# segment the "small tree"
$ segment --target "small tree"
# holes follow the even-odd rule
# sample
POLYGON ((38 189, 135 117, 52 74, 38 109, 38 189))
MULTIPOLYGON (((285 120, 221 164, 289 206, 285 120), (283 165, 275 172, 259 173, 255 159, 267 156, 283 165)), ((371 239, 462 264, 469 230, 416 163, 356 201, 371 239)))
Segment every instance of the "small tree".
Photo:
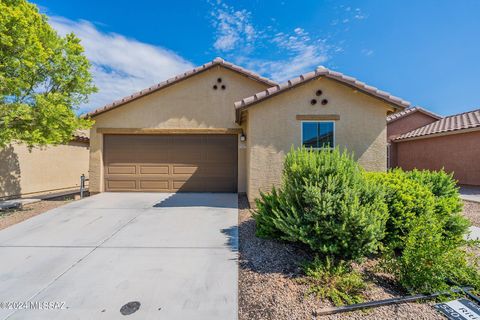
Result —
POLYGON ((61 38, 48 23, 45 15, 40 14, 36 6, 24 0, 0 0, 0 147, 15 141, 21 141, 31 146, 69 142, 75 130, 89 127, 91 121, 77 117, 75 112, 80 104, 86 102, 89 94, 96 91, 89 69, 91 65, 84 55, 80 41, 73 33, 61 38))

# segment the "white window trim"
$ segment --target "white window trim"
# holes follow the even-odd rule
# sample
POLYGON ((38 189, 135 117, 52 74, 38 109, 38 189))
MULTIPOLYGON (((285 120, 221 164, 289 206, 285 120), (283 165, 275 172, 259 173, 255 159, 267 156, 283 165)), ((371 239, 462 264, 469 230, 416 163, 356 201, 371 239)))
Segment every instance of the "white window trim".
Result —
POLYGON ((334 120, 302 120, 301 123, 300 127, 301 135, 300 144, 303 148, 303 123, 333 123, 333 146, 329 147, 330 148, 323 147, 317 148, 309 147, 309 149, 317 150, 328 149, 334 149, 336 145, 336 124, 334 120))

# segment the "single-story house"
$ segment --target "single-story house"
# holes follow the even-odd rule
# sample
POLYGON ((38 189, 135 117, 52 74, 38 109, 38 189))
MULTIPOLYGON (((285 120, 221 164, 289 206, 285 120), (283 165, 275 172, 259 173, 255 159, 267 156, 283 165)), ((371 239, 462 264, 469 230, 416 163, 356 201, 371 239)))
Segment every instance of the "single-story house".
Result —
POLYGON ((387 170, 386 116, 409 106, 408 102, 340 73, 322 67, 280 84, 216 57, 213 61, 91 112, 86 115, 96 121, 90 132, 90 191, 94 193, 108 191, 179 192, 233 192, 246 193, 250 201, 258 197, 260 190, 268 190, 280 181, 284 155, 293 147, 304 145, 315 148, 340 146, 354 152, 359 163, 368 170, 387 170))
POLYGON ((439 170, 443 168, 448 172, 452 172, 461 185, 480 185, 480 109, 468 112, 442 117, 420 108, 411 108, 387 117, 390 147, 392 158, 390 163, 392 167, 400 167, 405 170, 420 169, 439 170))
POLYGON ((62 145, 39 147, 29 149, 26 145, 15 143, 0 150, 0 200, 15 198, 41 196, 78 191, 80 184, 80 176, 83 174, 88 177, 89 155, 89 131, 85 132, 79 132, 75 134, 71 142, 62 145))

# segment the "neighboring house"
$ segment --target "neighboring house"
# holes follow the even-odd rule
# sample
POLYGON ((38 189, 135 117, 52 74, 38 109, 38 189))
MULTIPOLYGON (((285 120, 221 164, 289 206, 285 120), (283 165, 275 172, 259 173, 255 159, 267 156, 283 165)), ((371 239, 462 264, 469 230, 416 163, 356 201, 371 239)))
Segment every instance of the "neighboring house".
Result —
POLYGON ((90 192, 116 191, 197 192, 246 192, 251 202, 259 195, 259 190, 268 190, 280 181, 284 156, 291 148, 305 144, 311 147, 340 146, 354 152, 360 164, 368 170, 386 170, 386 117, 388 113, 403 110, 409 103, 349 77, 322 67, 280 85, 249 71, 218 58, 211 62, 87 114, 96 122, 90 131, 90 192))
MULTIPOLYGON (((480 110, 472 111, 436 119, 436 115, 429 113, 430 117, 424 119, 427 123, 416 128, 408 127, 408 117, 402 117, 406 123, 402 125, 405 129, 404 133, 397 130, 391 138, 391 142, 396 153, 393 167, 398 166, 405 170, 420 169, 439 170, 443 168, 448 172, 452 172, 460 184, 471 185, 480 185, 480 110)), ((388 124, 388 131, 398 129, 392 126, 397 122, 391 121, 388 124)), ((420 123, 412 118, 411 125, 416 126, 420 123)), ((392 114, 389 119, 396 118, 392 114)), ((411 112, 418 114, 420 112, 411 112)))
POLYGON ((22 144, 13 144, 0 150, 0 199, 5 199, 23 197, 41 196, 60 193, 78 191, 81 174, 88 176, 89 146, 89 139, 87 133, 78 133, 70 143, 64 145, 50 146, 29 149, 28 147, 22 144))
POLYGON ((417 106, 387 116, 387 132, 388 154, 388 167, 391 168, 397 167, 397 155, 396 144, 392 143, 392 140, 404 133, 408 132, 441 119, 442 117, 422 108, 417 106))

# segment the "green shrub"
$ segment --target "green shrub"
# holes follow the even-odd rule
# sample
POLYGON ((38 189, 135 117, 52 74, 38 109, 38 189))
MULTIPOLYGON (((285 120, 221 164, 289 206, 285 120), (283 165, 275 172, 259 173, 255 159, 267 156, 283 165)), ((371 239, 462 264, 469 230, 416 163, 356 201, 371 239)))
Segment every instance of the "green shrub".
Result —
POLYGON ((344 261, 334 263, 332 259, 328 258, 319 260, 318 256, 315 260, 303 266, 303 270, 307 276, 306 283, 310 284, 309 294, 313 294, 323 299, 329 299, 337 306, 345 304, 350 304, 363 302, 362 292, 366 289, 366 285, 360 273, 353 270, 349 264, 344 261))
POLYGON ((390 247, 394 249, 399 249, 403 248, 405 239, 414 224, 416 217, 429 214, 433 212, 435 200, 433 194, 429 189, 418 182, 410 179, 402 170, 397 169, 383 173, 366 173, 368 179, 373 183, 383 186, 384 190, 385 199, 388 209, 388 219, 386 225, 386 230, 385 243, 390 247))
POLYGON ((468 220, 464 217, 461 214, 463 203, 460 197, 457 185, 457 181, 454 179, 452 174, 448 174, 443 170, 435 171, 422 170, 424 171, 414 170, 406 173, 410 179, 418 182, 428 188, 433 194, 435 198, 434 210, 438 217, 444 224, 444 232, 447 238, 457 241, 461 241, 468 230, 470 224, 468 220))
POLYGON ((387 212, 381 189, 364 177, 363 171, 348 152, 341 152, 337 149, 331 150, 315 151, 302 148, 290 152, 285 158, 281 187, 261 196, 257 201, 257 209, 254 215, 257 225, 257 235, 263 237, 272 237, 305 244, 318 253, 344 259, 356 259, 376 251, 379 247, 383 238, 387 212))
POLYGON ((462 286, 473 286, 476 290, 480 289, 480 276, 478 272, 478 265, 475 261, 469 260, 466 252, 462 249, 458 247, 457 243, 446 238, 441 227, 442 225, 434 214, 427 214, 417 218, 412 229, 408 235, 405 242, 405 247, 401 255, 396 258, 392 252, 388 257, 387 262, 388 269, 397 277, 399 284, 411 293, 431 293, 448 289, 452 282, 462 286))
POLYGON ((277 219, 278 210, 281 206, 279 202, 280 200, 280 196, 278 193, 276 188, 272 188, 271 193, 260 193, 260 198, 263 200, 261 201, 256 200, 257 213, 254 215, 256 222, 256 235, 262 238, 271 238, 273 239, 282 237, 282 232, 275 226, 275 222, 277 219))

